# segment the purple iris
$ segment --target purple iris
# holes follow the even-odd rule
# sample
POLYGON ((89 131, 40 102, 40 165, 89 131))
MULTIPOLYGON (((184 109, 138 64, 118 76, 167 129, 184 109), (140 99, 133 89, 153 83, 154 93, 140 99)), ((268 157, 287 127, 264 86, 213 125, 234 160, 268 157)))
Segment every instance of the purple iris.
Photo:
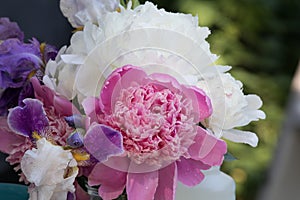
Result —
POLYGON ((23 41, 24 37, 24 34, 20 29, 17 23, 13 22, 9 22, 11 21, 7 18, 0 18, 0 40, 5 40, 11 38, 16 38, 20 40, 21 41, 23 41))
POLYGON ((47 119, 46 114, 43 108, 43 105, 39 100, 35 99, 23 99, 24 107, 18 106, 12 109, 11 110, 8 116, 8 124, 11 130, 18 134, 28 137, 31 137, 33 132, 41 133, 49 124, 48 117, 47 119))
POLYGON ((17 39, 9 39, 4 41, 0 45, 0 88, 18 88, 23 86, 26 81, 27 81, 31 74, 38 70, 40 67, 41 62, 40 57, 41 57, 39 47, 39 43, 34 39, 31 44, 25 44, 17 39))
POLYGON ((0 18, 0 116, 6 116, 8 112, 8 109, 18 105, 22 105, 22 101, 24 98, 33 97, 33 90, 29 80, 34 75, 42 77, 43 73, 41 68, 42 64, 48 62, 49 59, 55 59, 57 52, 55 47, 47 44, 43 45, 42 53, 40 49, 40 43, 36 39, 32 39, 29 43, 23 43, 24 35, 16 22, 10 22, 8 18, 0 18))

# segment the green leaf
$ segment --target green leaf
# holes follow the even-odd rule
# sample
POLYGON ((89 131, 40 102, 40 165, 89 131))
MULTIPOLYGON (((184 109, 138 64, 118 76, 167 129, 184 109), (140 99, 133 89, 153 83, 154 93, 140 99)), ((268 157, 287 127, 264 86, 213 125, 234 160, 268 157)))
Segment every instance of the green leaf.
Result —
POLYGON ((120 4, 124 7, 126 8, 127 6, 127 0, 120 0, 120 4))
MULTIPOLYGON (((132 0, 132 9, 133 9, 140 5, 140 4, 139 0, 132 0)), ((126 8, 130 0, 120 0, 120 4, 125 8, 126 8)))
POLYGON ((133 9, 140 5, 140 4, 139 0, 132 0, 132 9, 133 9))

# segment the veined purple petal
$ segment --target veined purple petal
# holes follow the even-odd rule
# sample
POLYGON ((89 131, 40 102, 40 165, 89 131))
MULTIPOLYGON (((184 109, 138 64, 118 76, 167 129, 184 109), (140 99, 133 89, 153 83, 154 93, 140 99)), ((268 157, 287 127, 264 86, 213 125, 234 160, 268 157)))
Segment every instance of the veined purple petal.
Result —
POLYGON ((20 40, 21 41, 23 41, 24 37, 24 33, 21 30, 16 22, 9 22, 11 21, 7 18, 0 18, 0 40, 5 40, 11 38, 16 38, 20 40))
POLYGON ((75 114, 67 117, 65 117, 65 121, 69 124, 68 125, 74 128, 85 128, 85 119, 82 115, 78 114, 75 114))
POLYGON ((79 128, 75 130, 67 139, 67 143, 70 147, 74 148, 78 148, 82 146, 83 146, 83 136, 85 131, 82 129, 79 128))
POLYGON ((8 117, 8 124, 11 130, 17 133, 18 134, 25 136, 31 136, 34 131, 41 132, 49 123, 44 110, 43 107, 42 103, 38 100, 34 99, 24 99, 23 101, 25 105, 23 106, 25 107, 18 106, 10 110, 8 117))
POLYGON ((100 124, 96 124, 91 127, 87 132, 84 139, 84 145, 91 155, 95 157, 98 161, 102 162, 107 160, 109 157, 122 154, 124 150, 123 151, 122 141, 123 139, 121 133, 107 126, 100 124))

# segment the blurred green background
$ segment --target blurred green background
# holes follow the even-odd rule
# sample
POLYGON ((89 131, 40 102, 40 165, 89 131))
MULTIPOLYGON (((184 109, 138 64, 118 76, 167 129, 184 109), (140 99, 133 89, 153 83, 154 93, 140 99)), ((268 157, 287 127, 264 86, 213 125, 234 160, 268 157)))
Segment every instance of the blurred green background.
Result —
POLYGON ((219 63, 233 66, 231 73, 238 79, 244 83, 244 91, 246 94, 253 93, 258 94, 263 99, 264 103, 262 109, 267 113, 267 119, 252 123, 245 129, 257 132, 260 141, 257 148, 253 148, 248 145, 229 143, 229 150, 238 160, 230 162, 225 162, 222 169, 234 178, 237 186, 236 194, 238 200, 251 200, 255 199, 266 180, 272 158, 278 139, 283 121, 285 108, 289 93, 291 81, 300 57, 300 0, 294 0, 185 0, 152 0, 159 8, 163 8, 168 11, 177 12, 190 13, 199 17, 199 25, 209 27, 212 33, 209 37, 208 40, 211 45, 211 51, 220 56, 219 63))

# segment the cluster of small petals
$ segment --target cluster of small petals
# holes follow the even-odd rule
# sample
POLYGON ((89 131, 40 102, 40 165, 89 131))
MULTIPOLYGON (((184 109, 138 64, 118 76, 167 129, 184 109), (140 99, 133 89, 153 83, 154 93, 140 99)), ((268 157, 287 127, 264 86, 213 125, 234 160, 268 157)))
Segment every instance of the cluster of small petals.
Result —
POLYGON ((188 147, 192 144, 196 132, 194 119, 190 115, 193 109, 192 106, 191 101, 180 94, 177 94, 166 88, 160 89, 151 83, 146 85, 138 85, 121 90, 120 95, 113 109, 113 113, 105 117, 106 123, 115 128, 120 130, 123 136, 123 145, 128 154, 136 163, 159 164, 164 161, 174 161, 187 152, 188 147))
POLYGON ((45 137, 48 141, 50 141, 54 144, 62 146, 65 146, 67 137, 74 131, 74 128, 73 128, 69 126, 68 125, 64 118, 64 116, 57 116, 53 107, 49 107, 51 108, 44 108, 46 113, 46 115, 49 121, 49 126, 45 128, 45 129, 41 134, 41 136, 45 137))

